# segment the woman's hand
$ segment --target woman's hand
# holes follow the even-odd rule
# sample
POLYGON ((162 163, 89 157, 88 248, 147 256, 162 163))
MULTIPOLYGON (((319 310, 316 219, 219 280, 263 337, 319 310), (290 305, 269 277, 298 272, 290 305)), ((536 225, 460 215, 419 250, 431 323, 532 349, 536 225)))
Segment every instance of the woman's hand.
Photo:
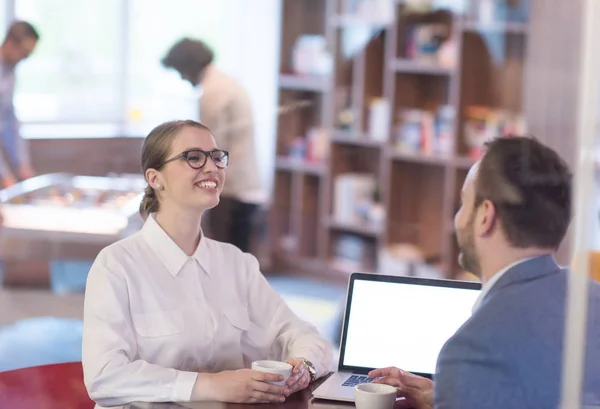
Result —
POLYGON ((286 383, 287 387, 285 393, 286 397, 298 391, 305 389, 310 384, 311 378, 310 374, 306 365, 302 359, 298 358, 288 358, 285 362, 293 366, 292 374, 286 383))
POLYGON ((267 382, 280 382, 285 378, 281 375, 261 372, 248 369, 243 369, 234 371, 225 371, 215 374, 199 374, 192 394, 192 400, 211 400, 223 402, 238 403, 260 403, 285 402, 285 387, 270 384, 267 382))

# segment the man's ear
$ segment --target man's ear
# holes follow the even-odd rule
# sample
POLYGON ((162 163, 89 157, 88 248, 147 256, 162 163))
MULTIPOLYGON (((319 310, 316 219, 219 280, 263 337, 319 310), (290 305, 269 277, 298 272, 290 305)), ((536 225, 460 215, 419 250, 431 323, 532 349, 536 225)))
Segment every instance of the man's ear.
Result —
POLYGON ((478 208, 476 220, 475 233, 480 236, 486 236, 492 233, 496 225, 497 221, 497 212, 494 203, 489 200, 484 200, 478 208))

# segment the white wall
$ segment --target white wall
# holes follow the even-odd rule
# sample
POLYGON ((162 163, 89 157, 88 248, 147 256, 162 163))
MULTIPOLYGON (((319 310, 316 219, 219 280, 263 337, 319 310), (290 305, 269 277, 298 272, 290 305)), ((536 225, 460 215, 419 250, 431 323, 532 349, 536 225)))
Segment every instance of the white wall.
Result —
POLYGON ((222 68, 240 81, 248 92, 253 103, 256 126, 256 141, 261 177, 270 193, 273 176, 275 159, 279 56, 280 46, 281 0, 217 0, 227 2, 229 7, 231 20, 228 30, 232 30, 227 36, 229 44, 226 52, 222 53, 222 68))

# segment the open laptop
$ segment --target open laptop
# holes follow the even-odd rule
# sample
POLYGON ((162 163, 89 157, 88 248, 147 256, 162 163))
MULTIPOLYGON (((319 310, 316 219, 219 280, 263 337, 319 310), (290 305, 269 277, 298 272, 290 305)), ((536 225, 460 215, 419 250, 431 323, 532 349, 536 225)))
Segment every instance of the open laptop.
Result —
POLYGON ((413 373, 431 378, 434 373, 439 352, 444 344, 471 315, 471 310, 481 290, 481 283, 406 277, 389 276, 374 274, 355 273, 350 276, 340 347, 338 370, 313 392, 313 398, 354 402, 354 388, 357 384, 374 381, 365 375, 373 369, 394 366, 413 373))

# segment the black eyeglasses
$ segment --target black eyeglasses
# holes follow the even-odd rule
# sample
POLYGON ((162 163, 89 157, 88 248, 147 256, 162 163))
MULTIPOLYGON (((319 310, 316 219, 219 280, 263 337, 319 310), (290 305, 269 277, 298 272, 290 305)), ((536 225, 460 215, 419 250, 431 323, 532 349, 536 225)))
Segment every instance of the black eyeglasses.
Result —
POLYGON ((179 159, 184 159, 191 168, 196 169, 200 169, 206 165, 209 156, 217 168, 224 169, 228 166, 229 158, 229 152, 224 150, 217 149, 210 151, 206 151, 198 149, 190 149, 192 150, 185 151, 166 161, 157 168, 159 168, 172 161, 179 159))

